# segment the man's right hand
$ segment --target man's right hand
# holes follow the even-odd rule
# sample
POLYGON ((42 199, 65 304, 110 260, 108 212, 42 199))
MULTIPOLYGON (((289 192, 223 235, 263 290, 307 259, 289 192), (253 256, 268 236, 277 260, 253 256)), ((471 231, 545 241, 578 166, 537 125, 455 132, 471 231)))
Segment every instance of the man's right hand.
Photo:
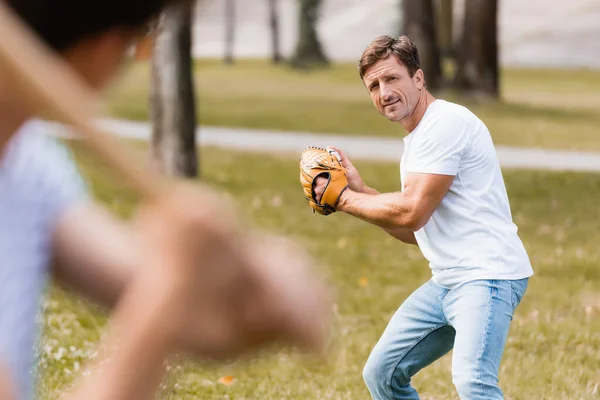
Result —
MULTIPOLYGON (((344 152, 338 148, 333 146, 327 146, 327 149, 335 151, 339 154, 341 164, 346 170, 346 176, 349 189, 355 192, 377 195, 379 192, 365 184, 356 167, 351 162, 344 152)), ((315 194, 319 202, 324 191, 327 183, 327 179, 323 177, 317 177, 315 181, 315 194)))
POLYGON ((342 150, 332 146, 328 146, 327 149, 334 150, 339 154, 340 158, 340 162, 342 166, 346 169, 346 176, 348 180, 349 188, 354 191, 361 192, 365 189, 365 185, 358 171, 351 162, 348 157, 344 154, 342 150))

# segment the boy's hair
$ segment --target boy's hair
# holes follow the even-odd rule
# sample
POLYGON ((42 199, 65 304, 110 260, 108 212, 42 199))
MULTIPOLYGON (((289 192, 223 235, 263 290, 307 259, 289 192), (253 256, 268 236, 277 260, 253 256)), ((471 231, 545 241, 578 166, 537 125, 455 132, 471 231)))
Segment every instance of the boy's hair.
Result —
POLYGON ((51 48, 59 52, 63 51, 72 46, 81 40, 93 37, 113 28, 122 28, 142 31, 146 25, 168 5, 187 0, 5 0, 21 19, 51 48))

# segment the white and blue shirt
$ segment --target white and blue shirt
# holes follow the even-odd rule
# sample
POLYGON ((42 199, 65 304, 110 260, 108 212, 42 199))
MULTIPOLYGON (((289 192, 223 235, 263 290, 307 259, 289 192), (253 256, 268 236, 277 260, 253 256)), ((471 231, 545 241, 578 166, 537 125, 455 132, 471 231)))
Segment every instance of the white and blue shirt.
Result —
POLYGON ((37 318, 52 256, 52 237, 54 228, 62 213, 73 203, 87 197, 87 190, 67 148, 56 139, 44 134, 44 130, 38 121, 31 121, 24 125, 6 146, 0 157, 0 361, 8 371, 18 393, 18 400, 35 398, 33 381, 34 377, 35 357, 39 328, 37 318))

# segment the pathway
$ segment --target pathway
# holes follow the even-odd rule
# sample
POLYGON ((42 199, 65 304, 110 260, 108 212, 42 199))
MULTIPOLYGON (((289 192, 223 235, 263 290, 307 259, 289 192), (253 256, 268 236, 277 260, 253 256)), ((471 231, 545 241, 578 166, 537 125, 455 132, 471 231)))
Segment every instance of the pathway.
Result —
MULTIPOLYGON (((199 145, 260 152, 266 151, 296 154, 309 145, 322 146, 333 145, 342 149, 352 159, 356 159, 397 162, 403 150, 402 138, 388 138, 349 136, 314 133, 274 131, 239 128, 201 127, 197 135, 199 145)), ((505 168, 600 172, 600 153, 502 146, 498 145, 496 149, 501 165, 505 168)), ((147 140, 150 135, 150 125, 145 122, 140 122, 107 119, 98 121, 100 126, 126 139, 147 140)), ((53 133, 64 136, 65 130, 61 125, 48 123, 53 133)))

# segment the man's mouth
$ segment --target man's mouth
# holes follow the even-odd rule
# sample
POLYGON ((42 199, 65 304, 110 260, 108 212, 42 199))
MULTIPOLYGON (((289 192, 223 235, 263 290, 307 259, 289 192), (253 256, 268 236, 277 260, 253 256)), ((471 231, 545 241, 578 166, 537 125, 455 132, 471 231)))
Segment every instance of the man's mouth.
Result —
POLYGON ((384 108, 386 108, 390 106, 392 106, 400 102, 400 99, 398 99, 392 102, 388 103, 387 102, 384 106, 384 108))

